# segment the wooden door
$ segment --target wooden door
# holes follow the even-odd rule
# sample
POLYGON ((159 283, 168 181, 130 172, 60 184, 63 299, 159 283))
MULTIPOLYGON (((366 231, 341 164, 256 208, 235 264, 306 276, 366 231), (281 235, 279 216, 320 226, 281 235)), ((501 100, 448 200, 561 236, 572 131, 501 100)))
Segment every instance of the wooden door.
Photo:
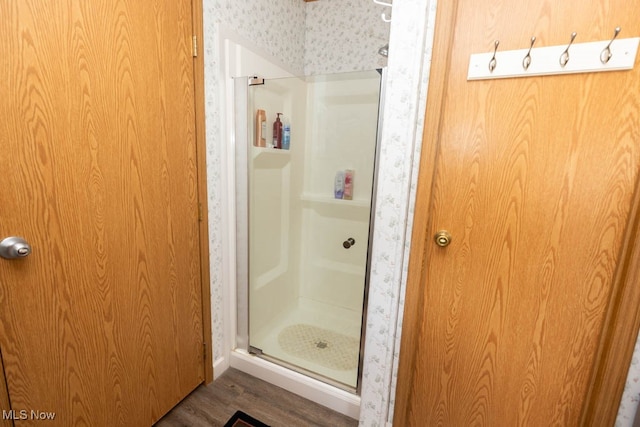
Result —
POLYGON ((32 255, 20 260, 0 260, 0 344, 11 406, 17 418, 26 410, 26 419, 17 425, 37 424, 30 411, 55 413, 54 426, 150 425, 203 381, 203 303, 201 294, 192 41, 192 6, 190 0, 122 1, 111 0, 67 1, 13 0, 0 3, 0 174, 0 238, 13 235, 24 237, 32 245, 32 255))
POLYGON ((610 425, 617 409, 638 321, 623 314, 636 312, 638 298, 630 268, 638 268, 635 236, 637 231, 638 173, 640 166, 640 64, 632 71, 467 82, 466 75, 470 54, 491 50, 497 38, 503 50, 527 48, 532 35, 538 47, 567 44, 573 30, 579 34, 576 42, 610 39, 616 26, 622 26, 621 38, 640 36, 640 6, 629 0, 570 2, 527 0, 516 2, 461 0, 438 5, 436 32, 407 295, 394 426, 545 426, 610 425), (607 362, 614 336, 624 342, 618 364, 607 362), (444 229, 452 234, 452 243, 443 249, 434 243, 434 233, 444 229), (614 394, 593 392, 607 382, 614 394), (594 410, 602 399, 612 403, 607 410, 594 410), (620 297, 631 292, 633 299, 620 297))

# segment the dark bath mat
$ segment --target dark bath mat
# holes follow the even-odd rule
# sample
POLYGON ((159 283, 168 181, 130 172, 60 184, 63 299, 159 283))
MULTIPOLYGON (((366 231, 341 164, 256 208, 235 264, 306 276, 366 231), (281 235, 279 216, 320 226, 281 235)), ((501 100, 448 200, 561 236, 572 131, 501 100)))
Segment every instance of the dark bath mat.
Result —
POLYGON ((256 419, 241 411, 237 411, 227 422, 224 427, 269 427, 268 425, 256 419))

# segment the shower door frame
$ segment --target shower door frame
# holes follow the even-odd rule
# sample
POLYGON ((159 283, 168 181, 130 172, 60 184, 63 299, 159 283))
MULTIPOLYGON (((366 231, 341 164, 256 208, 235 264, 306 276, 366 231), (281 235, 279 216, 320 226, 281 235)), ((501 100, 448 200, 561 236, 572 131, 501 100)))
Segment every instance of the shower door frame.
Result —
POLYGON ((386 93, 387 67, 374 70, 380 73, 376 138, 374 153, 373 175, 369 216, 368 242, 366 256, 362 315, 361 320, 360 345, 356 387, 354 388, 327 377, 264 354, 260 351, 252 352, 250 347, 249 318, 250 314, 249 287, 249 249, 250 245, 249 230, 249 125, 248 106, 250 81, 256 76, 240 77, 234 78, 234 125, 236 209, 236 322, 235 349, 239 349, 275 364, 312 378, 326 384, 359 396, 361 392, 366 334, 366 327, 371 265, 371 258, 375 225, 376 200, 383 119, 383 109, 386 93), (244 99, 244 103, 237 102, 238 99, 244 99))

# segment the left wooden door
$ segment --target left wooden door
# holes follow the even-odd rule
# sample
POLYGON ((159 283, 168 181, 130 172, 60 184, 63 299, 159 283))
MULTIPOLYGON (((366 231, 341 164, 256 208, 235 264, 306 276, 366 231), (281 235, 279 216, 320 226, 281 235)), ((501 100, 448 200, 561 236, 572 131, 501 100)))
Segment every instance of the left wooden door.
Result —
POLYGON ((25 259, 0 259, 0 347, 11 409, 3 407, 3 418, 14 418, 16 426, 37 424, 37 418, 55 412, 54 426, 151 425, 204 380, 203 341, 203 304, 201 291, 194 85, 192 1, 188 0, 63 0, 10 0, 0 2, 0 239, 17 235, 29 241, 33 252, 25 259))

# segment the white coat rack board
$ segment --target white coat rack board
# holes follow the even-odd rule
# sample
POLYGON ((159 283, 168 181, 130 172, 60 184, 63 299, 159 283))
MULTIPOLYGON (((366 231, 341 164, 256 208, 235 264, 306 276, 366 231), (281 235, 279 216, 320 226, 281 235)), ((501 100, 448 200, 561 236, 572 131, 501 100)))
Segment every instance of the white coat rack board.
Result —
POLYGON ((569 44, 546 47, 534 47, 536 39, 532 36, 530 48, 505 51, 499 51, 499 41, 495 41, 492 52, 472 54, 470 58, 467 80, 476 80, 538 76, 628 70, 633 69, 640 40, 640 37, 621 39, 615 39, 620 31, 619 27, 615 29, 614 39, 603 41, 580 43, 573 43, 577 33, 572 33, 569 44))

